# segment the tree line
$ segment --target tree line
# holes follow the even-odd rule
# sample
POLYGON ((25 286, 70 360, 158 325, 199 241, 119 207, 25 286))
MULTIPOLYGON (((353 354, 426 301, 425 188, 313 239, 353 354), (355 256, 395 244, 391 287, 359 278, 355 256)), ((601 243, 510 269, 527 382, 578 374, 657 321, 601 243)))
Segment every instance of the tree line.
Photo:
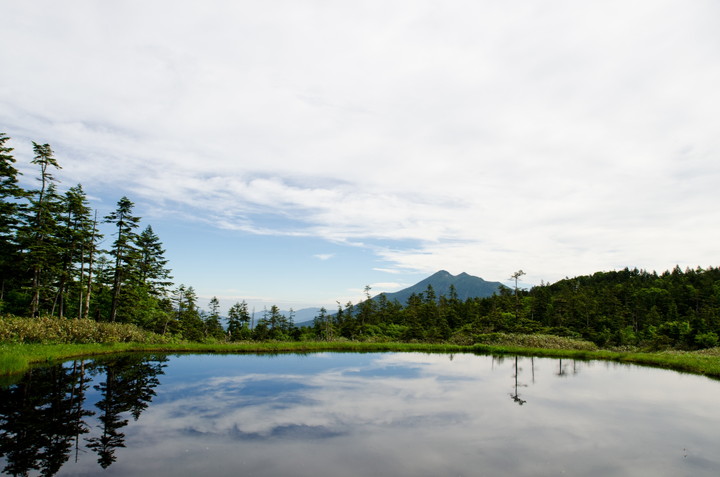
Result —
POLYGON ((720 268, 712 267, 681 270, 677 265, 673 270, 659 273, 630 268, 564 279, 552 284, 541 284, 527 290, 502 286, 494 296, 459 300, 452 286, 448 296, 437 296, 431 285, 423 293, 411 295, 405 304, 389 300, 383 295, 354 304, 349 303, 330 314, 323 308, 314 323, 315 335, 323 339, 389 339, 407 341, 454 342, 467 345, 494 333, 549 334, 589 340, 601 346, 641 346, 651 348, 666 348, 697 349, 717 346, 720 333, 720 268))
POLYGON ((372 299, 366 286, 366 299, 358 303, 339 304, 336 311, 320 310, 311 327, 295 327, 292 310, 286 315, 274 305, 256 320, 245 301, 235 303, 223 318, 217 297, 211 298, 206 310, 200 308, 194 288, 182 284, 174 288, 163 245, 151 226, 140 227, 141 218, 134 214, 134 203, 123 196, 112 212, 102 218, 92 209, 80 183, 61 194, 54 173, 61 168, 49 144, 33 144, 34 156, 31 163, 37 167, 37 188, 25 189, 19 186, 19 173, 6 135, 0 132, 0 312, 24 316, 43 315, 135 324, 145 329, 190 340, 386 340, 472 343, 480 336, 498 332, 543 333, 588 339, 602 346, 643 345, 657 347, 703 348, 717 346, 720 333, 720 268, 675 269, 659 274, 634 268, 571 278, 522 290, 516 284, 523 271, 513 273, 514 289, 502 287, 491 297, 460 300, 452 288, 448 296, 437 296, 432 287, 400 304, 381 295, 372 299), (101 248, 104 238, 97 225, 111 226, 113 241, 107 249, 101 248))
POLYGON ((134 203, 126 197, 119 199, 113 212, 101 217, 92 208, 81 183, 61 194, 55 173, 62 168, 49 144, 32 143, 34 156, 30 163, 37 167, 37 188, 27 189, 20 186, 20 174, 6 133, 0 133, 0 312, 20 316, 51 316, 133 324, 148 330, 193 341, 235 339, 291 339, 299 335, 291 319, 273 305, 256 321, 244 301, 231 307, 227 315, 227 326, 223 327, 219 301, 215 296, 210 300, 206 310, 201 308, 194 287, 182 284, 174 286, 162 242, 150 225, 141 228, 141 218, 134 213, 134 203), (108 248, 101 248, 105 238, 98 228, 103 224, 112 228, 112 242, 108 248))
POLYGON ((182 285, 174 290, 162 243, 150 225, 140 228, 141 218, 134 214, 134 203, 125 196, 119 199, 114 210, 102 218, 92 208, 81 184, 69 188, 63 194, 59 189, 59 182, 55 175, 61 167, 50 145, 33 143, 33 165, 37 167, 37 188, 27 189, 20 186, 20 175, 5 133, 0 134, 0 312, 23 316, 52 316, 134 324, 159 333, 183 333, 198 339, 198 334, 222 334, 219 323, 200 315, 194 288, 182 285), (113 241, 108 248, 103 249, 104 235, 98 230, 101 223, 111 228, 113 241))

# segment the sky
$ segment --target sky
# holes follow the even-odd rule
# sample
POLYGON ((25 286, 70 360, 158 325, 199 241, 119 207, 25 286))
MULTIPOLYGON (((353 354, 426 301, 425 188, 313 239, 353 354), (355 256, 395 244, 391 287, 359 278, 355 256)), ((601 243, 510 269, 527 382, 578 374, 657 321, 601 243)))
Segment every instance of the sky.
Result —
POLYGON ((31 141, 50 144, 62 169, 56 175, 63 190, 80 183, 101 215, 109 212, 123 195, 133 201, 144 226, 151 225, 163 243, 175 283, 194 287, 202 302, 216 295, 226 307, 242 299, 258 310, 276 303, 281 309, 328 306, 362 299, 366 284, 373 295, 406 288, 440 269, 510 283, 509 276, 522 268, 525 286, 628 267, 660 272, 674 268, 719 266, 720 230, 720 3, 714 0, 656 0, 581 2, 572 0, 462 1, 382 0, 146 1, 4 0, 0 38, 0 131, 8 135, 26 186, 36 184, 31 141))

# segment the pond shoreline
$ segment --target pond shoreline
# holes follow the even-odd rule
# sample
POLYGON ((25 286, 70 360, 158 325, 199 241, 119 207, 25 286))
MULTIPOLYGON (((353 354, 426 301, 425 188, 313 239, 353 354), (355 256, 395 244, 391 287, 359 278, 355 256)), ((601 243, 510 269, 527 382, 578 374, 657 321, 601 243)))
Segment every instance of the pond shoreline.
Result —
POLYGON ((495 355, 515 355, 564 358, 584 360, 604 360, 670 369, 720 379, 720 348, 692 352, 674 351, 648 352, 597 350, 555 349, 485 344, 466 345, 413 343, 331 342, 242 342, 238 343, 207 344, 203 343, 175 343, 155 344, 133 343, 85 344, 0 344, 0 375, 12 375, 21 373, 35 365, 52 364, 65 360, 129 352, 198 353, 222 353, 231 354, 254 353, 310 353, 339 351, 356 352, 417 352, 440 353, 473 353, 495 355))

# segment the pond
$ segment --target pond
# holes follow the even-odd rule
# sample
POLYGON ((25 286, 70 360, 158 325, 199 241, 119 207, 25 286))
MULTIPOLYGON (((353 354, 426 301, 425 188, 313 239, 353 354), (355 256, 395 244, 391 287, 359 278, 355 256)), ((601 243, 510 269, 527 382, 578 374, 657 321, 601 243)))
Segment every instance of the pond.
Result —
POLYGON ((720 381, 664 370, 606 362, 520 357, 497 357, 469 354, 382 353, 319 353, 306 355, 127 355, 35 369, 0 388, 0 470, 9 475, 122 475, 182 476, 209 475, 302 476, 455 476, 500 475, 679 476, 720 475, 720 381))

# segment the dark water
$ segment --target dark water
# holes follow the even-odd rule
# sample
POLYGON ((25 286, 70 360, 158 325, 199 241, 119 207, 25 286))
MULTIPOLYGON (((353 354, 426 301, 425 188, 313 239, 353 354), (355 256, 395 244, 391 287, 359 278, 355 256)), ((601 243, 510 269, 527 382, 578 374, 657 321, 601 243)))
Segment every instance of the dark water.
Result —
POLYGON ((380 353, 372 354, 325 353, 306 355, 241 355, 127 356, 95 361, 74 361, 58 367, 36 368, 17 381, 0 388, 0 470, 9 475, 141 475, 164 476, 204 475, 307 476, 559 476, 677 476, 720 475, 720 382, 701 377, 630 365, 533 358, 497 358, 467 354, 380 353))

